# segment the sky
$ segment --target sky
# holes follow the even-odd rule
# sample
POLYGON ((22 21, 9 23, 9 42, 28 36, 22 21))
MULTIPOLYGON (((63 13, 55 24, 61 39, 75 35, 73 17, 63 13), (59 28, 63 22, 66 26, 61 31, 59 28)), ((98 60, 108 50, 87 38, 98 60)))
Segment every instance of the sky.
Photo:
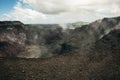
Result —
POLYGON ((15 20, 20 21, 24 23, 36 24, 37 23, 45 24, 62 23, 69 23, 82 21, 85 22, 92 22, 92 21, 106 17, 113 17, 120 16, 120 0, 0 0, 0 21, 4 21, 8 20, 13 21, 15 20))
POLYGON ((14 7, 17 2, 17 0, 0 0, 0 15, 4 13, 6 13, 13 9, 13 5, 14 7))

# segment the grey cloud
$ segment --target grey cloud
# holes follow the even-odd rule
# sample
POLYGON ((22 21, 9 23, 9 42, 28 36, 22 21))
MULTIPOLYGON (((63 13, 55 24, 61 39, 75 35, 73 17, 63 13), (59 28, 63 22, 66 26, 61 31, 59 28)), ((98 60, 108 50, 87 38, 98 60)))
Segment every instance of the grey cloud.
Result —
POLYGON ((100 18, 107 17, 120 16, 120 0, 87 0, 20 0, 15 6, 13 11, 10 11, 12 12, 0 16, 2 20, 18 20, 22 21, 26 23, 65 23, 79 21, 85 21, 90 22, 100 18), (33 8, 32 9, 28 7, 24 6, 26 5, 28 5, 33 8))

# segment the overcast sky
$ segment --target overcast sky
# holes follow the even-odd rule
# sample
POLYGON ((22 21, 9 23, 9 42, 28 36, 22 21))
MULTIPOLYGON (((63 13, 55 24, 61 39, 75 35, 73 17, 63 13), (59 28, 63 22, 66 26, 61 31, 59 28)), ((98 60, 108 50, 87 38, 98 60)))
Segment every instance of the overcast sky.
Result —
POLYGON ((105 17, 109 17, 120 16, 120 0, 0 0, 0 21, 7 20, 18 20, 23 22, 24 23, 47 23, 45 24, 52 23, 68 23, 82 21, 87 22, 91 22, 97 19, 99 19, 105 17))

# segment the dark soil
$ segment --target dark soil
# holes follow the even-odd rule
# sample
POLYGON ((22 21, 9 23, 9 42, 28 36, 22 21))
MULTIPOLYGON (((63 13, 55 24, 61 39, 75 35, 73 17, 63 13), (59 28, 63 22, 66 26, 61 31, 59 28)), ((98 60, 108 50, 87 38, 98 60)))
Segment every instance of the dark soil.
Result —
POLYGON ((107 54, 100 54, 94 53, 94 56, 93 53, 85 53, 84 55, 82 54, 75 54, 63 55, 55 57, 53 57, 45 59, 29 59, 11 58, 0 58, 0 80, 120 80, 120 63, 117 58, 112 56, 113 55, 107 54))

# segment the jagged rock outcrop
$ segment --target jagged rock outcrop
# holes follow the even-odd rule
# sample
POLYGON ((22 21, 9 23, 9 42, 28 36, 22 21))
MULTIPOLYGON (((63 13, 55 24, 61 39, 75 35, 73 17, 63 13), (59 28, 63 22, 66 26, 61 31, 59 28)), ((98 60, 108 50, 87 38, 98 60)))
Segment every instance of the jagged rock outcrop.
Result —
POLYGON ((15 57, 20 53, 24 52, 25 48, 24 50, 24 46, 22 46, 17 43, 9 41, 0 41, 0 57, 15 57))
MULTIPOLYGON (((69 24, 64 25, 64 26, 60 24, 55 24, 49 25, 51 24, 41 25, 37 24, 35 25, 31 25, 33 24, 26 25, 18 21, 6 21, 0 22, 0 41, 2 45, 2 42, 6 42, 7 44, 11 46, 14 45, 13 43, 17 44, 18 47, 20 47, 20 49, 13 49, 12 54, 16 55, 13 57, 19 57, 32 58, 49 57, 55 55, 71 53, 83 51, 88 51, 93 47, 97 45, 98 45, 98 43, 102 44, 102 43, 104 44, 104 41, 101 40, 103 40, 110 35, 115 36, 114 34, 117 32, 119 32, 120 21, 120 17, 116 17, 112 18, 105 18, 83 26, 77 24, 76 26, 75 23, 71 24, 67 25, 69 24), (21 45, 24 49, 24 52, 21 47, 21 45), (65 26, 69 28, 63 28, 61 27, 66 27, 65 26), (17 51, 14 53, 14 50, 17 51), (73 27, 75 26, 75 30, 73 27), (9 43, 12 43, 12 45, 10 44, 9 43), (16 53, 17 52, 18 50, 18 53, 16 53)), ((5 54, 5 55, 10 53, 5 53, 4 54, 4 50, 9 50, 10 47, 8 46, 3 50, 1 45, 0 47, 3 51, 0 50, 0 54, 1 58, 5 54)), ((116 37, 117 39, 119 38, 117 37, 116 37)), ((103 46, 105 46, 104 45, 100 45, 103 46)), ((15 48, 14 46, 13 48, 15 48)))
POLYGON ((118 28, 118 27, 120 24, 120 17, 115 17, 113 18, 106 18, 99 20, 96 21, 87 25, 84 25, 80 27, 75 28, 74 30, 70 32, 70 36, 67 43, 70 45, 71 45, 78 48, 80 51, 83 50, 88 50, 92 48, 90 47, 93 47, 95 42, 99 40, 104 37, 104 36, 109 34, 109 32, 110 32, 116 28, 118 28))
MULTIPOLYGON (((120 38, 120 29, 113 29, 113 30, 102 38, 97 41, 96 41, 94 45, 95 45, 94 48, 95 46, 94 50, 95 49, 99 52, 103 53, 107 53, 111 54, 111 53, 115 55, 117 52, 119 54, 120 52, 120 44, 119 46, 120 38)), ((120 26, 119 25, 119 27, 120 27, 120 26)), ((120 56, 120 55, 119 55, 119 56, 120 56)))
MULTIPOLYGON (((56 55, 60 48, 59 47, 60 42, 61 44, 62 34, 63 36, 62 32, 62 28, 61 28, 57 25, 39 25, 35 26, 29 25, 25 25, 22 23, 18 21, 7 21, 3 22, 0 22, 1 23, 0 26, 0 40, 2 41, 17 43, 19 47, 20 46, 23 46, 24 48, 24 52, 20 52, 18 53, 22 53, 15 56, 18 57, 23 57, 32 58, 47 57, 52 56, 52 54, 56 55)), ((0 53, 3 54, 5 53, 0 53)), ((16 52, 15 53, 16 55, 16 52)))
POLYGON ((0 40, 3 41, 10 41, 15 42, 19 44, 24 44, 26 39, 25 31, 24 28, 24 24, 18 21, 2 21, 4 22, 0 22, 0 40))

